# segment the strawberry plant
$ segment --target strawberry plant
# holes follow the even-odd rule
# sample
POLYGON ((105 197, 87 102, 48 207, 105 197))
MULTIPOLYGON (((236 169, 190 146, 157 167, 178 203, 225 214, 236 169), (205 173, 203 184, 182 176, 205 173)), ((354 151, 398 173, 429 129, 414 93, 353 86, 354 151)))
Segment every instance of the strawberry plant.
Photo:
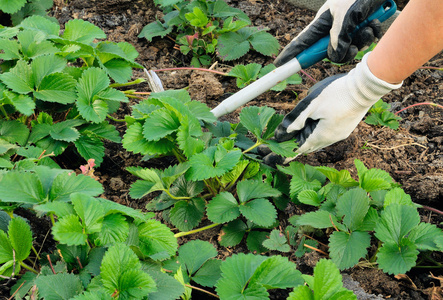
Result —
POLYGON ((53 6, 53 0, 17 0, 15 1, 2 1, 0 4, 0 11, 4 13, 9 14, 13 25, 17 25, 24 19, 29 16, 36 15, 46 16, 46 11, 53 6))
POLYGON ((213 1, 209 0, 188 1, 184 0, 177 0, 171 1, 157 0, 153 2, 160 5, 165 14, 162 22, 158 20, 145 26, 139 36, 151 41, 153 37, 174 34, 181 51, 184 54, 192 53, 191 66, 209 65, 215 52, 221 59, 226 61, 238 59, 252 49, 269 56, 277 54, 279 47, 278 41, 263 28, 249 26, 251 22, 247 15, 240 10, 231 7, 222 0, 213 1))
MULTIPOLYGON (((236 65, 228 74, 228 76, 237 77, 236 83, 238 88, 242 88, 248 85, 257 79, 262 77, 276 68, 273 64, 269 64, 263 67, 259 64, 255 63, 253 63, 246 65, 236 65)), ((281 91, 285 89, 288 84, 301 84, 302 80, 299 74, 295 74, 290 77, 272 88, 270 89, 273 91, 281 91)))
POLYGON ((25 148, 36 147, 47 154, 60 155, 71 145, 86 160, 93 158, 98 166, 102 162, 104 154, 103 139, 115 142, 121 142, 119 135, 114 126, 109 124, 105 119, 117 110, 122 102, 128 101, 124 92, 114 89, 130 80, 132 73, 132 67, 142 67, 133 60, 139 55, 134 47, 127 43, 93 42, 97 39, 107 38, 104 32, 93 24, 80 20, 72 20, 66 23, 64 32, 60 35, 60 25, 40 16, 34 16, 26 19, 17 26, 0 30, 0 46, 3 72, 0 76, 0 110, 2 114, 0 129, 3 133, 1 139, 7 150, 0 153, 3 164, 10 167, 9 158, 18 151, 17 145, 25 148), (111 79, 116 82, 111 84, 111 79))
POLYGON ((285 258, 277 255, 269 257, 242 253, 227 258, 221 265, 221 278, 216 285, 216 290, 221 299, 247 298, 252 297, 256 299, 269 299, 269 294, 266 290, 273 289, 281 289, 292 288, 303 284, 300 271, 296 270, 295 264, 289 261, 285 258))
POLYGON ((443 235, 442 230, 431 224, 420 222, 416 206, 411 200, 410 196, 395 184, 389 174, 384 171, 376 169, 367 169, 359 160, 354 161, 358 171, 359 181, 354 181, 347 170, 338 171, 327 167, 319 167, 315 168, 304 166, 299 163, 292 163, 288 168, 281 168, 285 172, 295 174, 291 180, 291 195, 295 201, 318 207, 317 211, 307 213, 300 216, 294 216, 290 221, 298 226, 308 225, 319 229, 334 228, 335 230, 329 237, 329 254, 333 262, 341 269, 351 268, 358 263, 360 259, 365 257, 369 260, 377 263, 383 271, 392 274, 405 273, 415 266, 420 251, 438 250, 437 238, 443 235), (372 258, 367 257, 371 239, 371 235, 373 231, 380 242, 378 251, 372 258), (318 172, 324 175, 330 181, 325 185, 322 176, 318 172))
POLYGON ((366 117, 365 122, 368 124, 378 126, 386 126, 392 129, 397 130, 399 126, 399 121, 402 118, 389 111, 391 104, 387 103, 380 99, 373 105, 369 111, 370 115, 366 117))
POLYGON ((306 281, 307 285, 299 286, 295 288, 293 292, 289 295, 288 300, 312 300, 317 299, 321 300, 334 299, 357 299, 353 292, 343 287, 342 276, 339 270, 332 261, 323 259, 318 262, 314 268, 314 276, 302 275, 303 279, 306 281))
POLYGON ((277 213, 270 199, 281 196, 280 191, 272 187, 272 174, 270 182, 262 182, 262 174, 267 171, 248 154, 260 145, 268 145, 274 152, 287 156, 293 156, 294 141, 279 143, 272 140, 275 128, 281 122, 281 116, 275 114, 273 109, 265 107, 251 107, 243 109, 240 115, 240 124, 218 123, 214 126, 215 118, 204 104, 191 100, 186 91, 169 91, 153 94, 150 98, 134 106, 132 116, 127 118, 129 126, 123 140, 123 145, 127 150, 143 154, 147 158, 157 155, 174 155, 179 163, 164 170, 128 167, 128 171, 141 178, 131 186, 130 195, 134 198, 140 198, 154 192, 163 192, 146 206, 150 210, 167 211, 171 223, 182 231, 188 231, 196 227, 202 219, 206 210, 209 219, 215 223, 227 223, 241 217, 258 226, 270 227, 276 220, 277 213), (254 141, 245 136, 249 131, 253 134, 254 141), (203 132, 200 124, 206 124, 208 131, 203 132), (209 198, 213 199, 208 203, 209 198))

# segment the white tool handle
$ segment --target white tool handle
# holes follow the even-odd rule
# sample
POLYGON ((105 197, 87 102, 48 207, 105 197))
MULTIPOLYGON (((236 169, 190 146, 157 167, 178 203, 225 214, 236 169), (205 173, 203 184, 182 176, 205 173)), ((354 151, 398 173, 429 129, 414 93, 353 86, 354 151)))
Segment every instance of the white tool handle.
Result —
POLYGON ((296 58, 293 58, 292 60, 277 68, 267 74, 223 101, 211 111, 215 116, 216 118, 232 112, 268 90, 301 70, 300 64, 296 58))

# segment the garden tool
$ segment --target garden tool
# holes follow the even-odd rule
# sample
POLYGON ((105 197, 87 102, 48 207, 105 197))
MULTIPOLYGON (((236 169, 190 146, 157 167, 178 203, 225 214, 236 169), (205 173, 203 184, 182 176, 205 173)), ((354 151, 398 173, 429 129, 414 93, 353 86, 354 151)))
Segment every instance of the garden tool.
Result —
MULTIPOLYGON (((317 41, 317 42, 294 58, 283 65, 277 68, 223 101, 216 107, 211 112, 218 118, 235 110, 268 90, 301 70, 309 67, 327 57, 327 49, 330 39, 329 35, 317 41)), ((392 0, 387 0, 371 15, 368 18, 355 28, 354 33, 367 26, 372 21, 376 19, 381 22, 383 22, 390 18, 396 11, 396 3, 392 0)))

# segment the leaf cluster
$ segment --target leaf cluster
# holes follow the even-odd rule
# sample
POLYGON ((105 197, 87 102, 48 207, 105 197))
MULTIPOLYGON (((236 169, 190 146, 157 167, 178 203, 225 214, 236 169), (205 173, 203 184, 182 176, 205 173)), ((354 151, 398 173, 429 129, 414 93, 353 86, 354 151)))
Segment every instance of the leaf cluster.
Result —
MULTIPOLYGON (((243 88, 251 83, 256 80, 262 77, 272 71, 276 68, 274 64, 269 64, 263 67, 259 64, 255 63, 251 63, 246 65, 236 65, 228 74, 229 76, 236 77, 236 83, 238 88, 243 88)), ((288 84, 301 84, 302 80, 299 74, 295 74, 283 81, 282 81, 277 85, 271 88, 272 91, 282 91, 286 88, 288 84)))
POLYGON ((122 102, 127 102, 127 96, 122 92, 112 87, 111 79, 117 83, 127 82, 132 76, 132 68, 141 66, 134 61, 138 54, 134 47, 126 42, 116 43, 105 41, 95 42, 106 37, 105 33, 97 26, 82 20, 71 20, 66 23, 64 32, 60 35, 60 24, 40 16, 32 16, 22 21, 19 25, 0 29, 0 54, 2 73, 0 77, 0 110, 3 115, 0 121, 2 136, 0 140, 7 148, 0 153, 4 167, 12 167, 5 160, 17 153, 18 147, 37 147, 41 153, 60 155, 69 145, 74 145, 77 152, 86 160, 93 158, 99 166, 102 161, 104 154, 103 138, 120 143, 120 138, 114 126, 109 124, 106 120, 107 115, 116 112, 122 102))
POLYGON ((365 122, 368 124, 378 126, 385 126, 395 130, 397 130, 399 126, 399 122, 398 122, 401 118, 390 111, 391 105, 387 103, 380 99, 373 105, 369 111, 369 116, 366 117, 365 122))
MULTIPOLYGON (((146 208, 156 211, 163 211, 169 221, 181 231, 189 231, 196 227, 207 213, 208 219, 215 223, 227 223, 224 232, 229 232, 231 227, 254 227, 269 228, 276 222, 277 212, 272 200, 279 197, 283 194, 271 185, 279 185, 278 180, 273 178, 272 170, 255 160, 256 155, 249 153, 261 145, 265 145, 279 155, 294 156, 293 150, 296 145, 293 141, 278 143, 272 140, 276 126, 281 122, 281 116, 276 114, 273 109, 266 107, 247 107, 242 110, 239 124, 232 124, 225 122, 215 122, 215 118, 204 104, 191 100, 186 91, 169 91, 153 94, 146 100, 134 106, 132 116, 127 118, 130 125, 123 139, 123 145, 127 150, 143 154, 147 158, 157 155, 175 155, 179 163, 163 170, 129 167, 127 171, 142 179, 135 182, 130 189, 130 196, 137 199, 155 192, 162 193, 150 201, 146 208), (263 176, 267 176, 268 180, 263 182, 263 176), (249 133, 253 135, 254 141, 250 139, 249 133), (207 128, 202 131, 202 124, 207 128)), ((236 230, 235 235, 227 234, 221 240, 222 245, 237 245, 249 229, 243 231, 236 230)), ((259 242, 250 244, 253 249, 264 249, 259 242)), ((249 239, 254 240, 257 236, 252 234, 249 239)), ((264 233, 257 233, 263 238, 259 240, 264 240, 264 233)))
POLYGON ((163 22, 159 20, 153 22, 144 27, 139 37, 143 37, 150 41, 157 36, 163 37, 169 34, 173 34, 183 54, 192 53, 191 66, 210 65, 214 53, 224 61, 235 60, 246 54, 251 49, 268 56, 277 54, 279 47, 278 41, 270 34, 266 32, 267 28, 250 27, 251 22, 245 13, 238 9, 231 7, 222 0, 200 0, 196 1, 178 0, 158 0, 154 3, 160 6, 164 13, 163 22))
POLYGON ((318 210, 294 217, 290 220, 294 225, 301 226, 307 225, 320 229, 334 228, 334 231, 329 236, 329 251, 332 261, 341 269, 351 268, 364 258, 377 263, 383 271, 392 274, 406 273, 415 265, 420 251, 438 250, 437 239, 443 234, 442 230, 431 224, 420 222, 417 206, 412 202, 410 196, 395 184, 389 174, 379 169, 367 169, 360 160, 355 160, 359 181, 353 180, 347 170, 340 171, 327 167, 312 167, 298 163, 292 163, 288 168, 280 168, 288 174, 292 175, 290 190, 293 201, 317 207, 318 210), (371 239, 374 235, 381 243, 376 256, 371 258, 367 257, 371 239), (326 185, 326 177, 330 181, 326 185))
POLYGON ((14 1, 2 1, 0 4, 0 11, 6 14, 10 14, 11 22, 15 25, 19 24, 22 20, 29 16, 36 15, 45 16, 47 11, 53 6, 53 0, 18 0, 14 1))

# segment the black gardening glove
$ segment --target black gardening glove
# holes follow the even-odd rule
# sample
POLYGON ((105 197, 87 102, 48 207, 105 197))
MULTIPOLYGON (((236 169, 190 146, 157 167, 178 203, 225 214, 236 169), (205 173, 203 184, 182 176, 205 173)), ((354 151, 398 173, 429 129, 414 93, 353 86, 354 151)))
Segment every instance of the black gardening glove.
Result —
POLYGON ((313 21, 296 37, 287 45, 273 63, 277 66, 281 66, 296 56, 322 38, 330 34, 330 42, 328 48, 328 58, 335 63, 343 63, 349 61, 354 58, 359 51, 372 44, 376 39, 382 37, 381 23, 377 20, 370 21, 369 25, 361 29, 351 38, 352 33, 358 24, 362 23, 366 19, 373 13, 383 4, 385 0, 328 0, 318 11, 313 21))

